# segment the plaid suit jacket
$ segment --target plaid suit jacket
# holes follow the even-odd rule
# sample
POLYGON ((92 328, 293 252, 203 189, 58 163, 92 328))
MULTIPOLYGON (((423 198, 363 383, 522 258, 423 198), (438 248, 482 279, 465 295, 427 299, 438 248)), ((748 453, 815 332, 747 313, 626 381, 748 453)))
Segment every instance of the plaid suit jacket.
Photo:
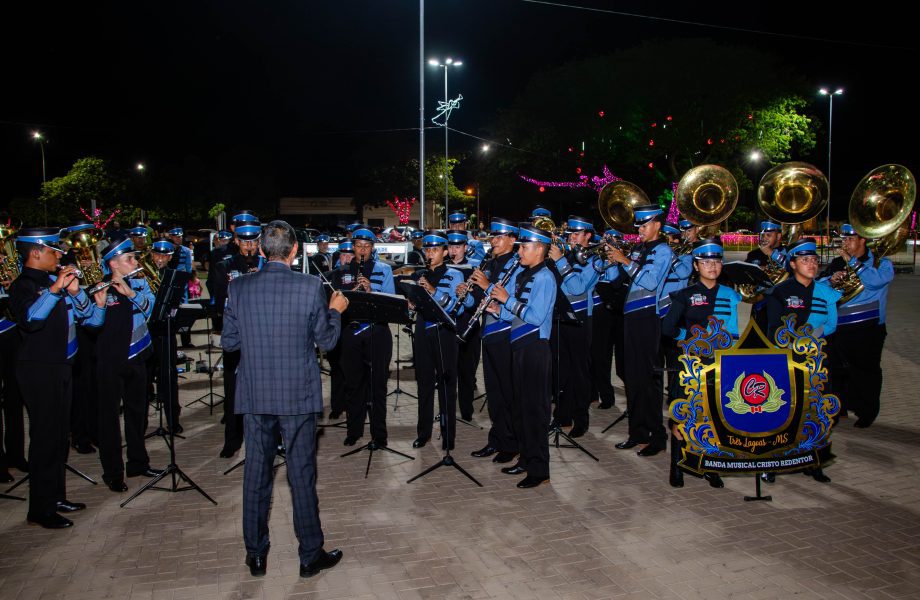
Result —
POLYGON ((267 262, 261 271, 241 276, 230 283, 224 316, 222 347, 227 351, 241 350, 241 358, 237 373, 235 401, 237 414, 298 415, 321 412, 323 405, 319 367, 315 355, 315 345, 328 352, 336 345, 341 329, 340 313, 328 308, 328 301, 319 277, 295 272, 282 262, 267 262))

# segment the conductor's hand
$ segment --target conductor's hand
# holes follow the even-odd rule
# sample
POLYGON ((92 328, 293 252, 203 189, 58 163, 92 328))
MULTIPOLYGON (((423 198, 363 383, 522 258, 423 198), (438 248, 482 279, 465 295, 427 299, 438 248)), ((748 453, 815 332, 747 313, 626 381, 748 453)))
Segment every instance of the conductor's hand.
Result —
POLYGON ((470 277, 470 281, 473 281, 473 283, 481 288, 481 289, 486 290, 490 284, 490 283, 485 273, 478 269, 476 269, 470 277))
POLYGON ((330 299, 329 308, 335 310, 341 314, 346 310, 349 303, 348 299, 344 295, 341 291, 334 291, 330 299))
POLYGON ((510 295, 504 287, 497 283, 492 289, 490 296, 498 302, 503 304, 509 299, 510 295))

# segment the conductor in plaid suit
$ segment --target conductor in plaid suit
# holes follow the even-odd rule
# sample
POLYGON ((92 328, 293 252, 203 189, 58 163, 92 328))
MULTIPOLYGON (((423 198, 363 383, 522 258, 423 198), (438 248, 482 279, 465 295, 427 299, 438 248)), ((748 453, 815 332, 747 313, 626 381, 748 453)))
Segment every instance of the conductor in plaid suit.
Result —
POLYGON ((294 527, 299 543, 300 575, 306 578, 333 566, 341 559, 341 551, 324 552, 316 489, 316 415, 323 409, 319 368, 315 356, 315 345, 327 352, 334 347, 340 334, 341 314, 349 303, 341 293, 334 293, 328 303, 318 277, 294 272, 289 268, 298 250, 294 229, 285 221, 273 221, 263 228, 260 251, 268 261, 261 271, 244 275, 231 282, 224 316, 223 345, 225 350, 241 350, 241 359, 237 373, 236 410, 243 415, 246 456, 243 493, 243 532, 247 553, 246 562, 253 576, 265 575, 269 545, 268 519, 273 487, 272 468, 279 430, 286 449, 288 479, 293 499, 294 527))

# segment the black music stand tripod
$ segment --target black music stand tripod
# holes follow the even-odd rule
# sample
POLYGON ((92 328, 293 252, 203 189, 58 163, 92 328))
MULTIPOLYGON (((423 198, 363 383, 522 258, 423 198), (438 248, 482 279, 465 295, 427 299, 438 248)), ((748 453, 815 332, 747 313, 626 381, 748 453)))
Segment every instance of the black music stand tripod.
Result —
MULTIPOLYGON (((165 327, 167 338, 173 334, 172 323, 179 308, 189 277, 189 273, 166 268, 163 275, 149 322, 165 327)), ((164 470, 140 488, 126 500, 120 504, 122 508, 149 489, 173 492, 195 490, 215 505, 218 504, 206 492, 186 475, 177 465, 174 440, 175 436, 174 428, 170 428, 168 447, 170 451, 170 462, 164 470), (171 477, 171 485, 167 487, 156 487, 157 483, 167 477, 171 477), (184 487, 179 487, 180 480, 188 484, 184 487)), ((165 371, 164 366, 174 367, 175 358, 170 356, 169 344, 163 344, 160 351, 161 370, 165 371), (161 361, 167 361, 166 365, 161 361)), ((172 412, 171 386, 165 386, 166 393, 161 401, 161 406, 166 406, 168 411, 172 412)), ((175 423, 174 417, 168 420, 175 423)))
MULTIPOLYGON (((371 337, 370 343, 371 353, 370 367, 365 392, 365 410, 369 417, 372 412, 374 366, 374 355, 373 328, 379 324, 387 324, 392 323, 400 325, 409 323, 408 308, 404 298, 398 297, 388 294, 359 292, 355 291, 344 291, 343 293, 350 302, 346 311, 347 318, 352 322, 363 321, 372 323, 368 333, 371 337)), ((356 449, 344 453, 339 457, 347 457, 368 449, 369 453, 365 475, 365 480, 368 476, 372 459, 375 451, 385 451, 412 460, 416 458, 379 444, 372 438, 368 443, 356 449)), ((346 333, 343 326, 343 335, 352 335, 350 331, 346 333)), ((384 414, 386 409, 384 404, 384 414)))
POLYGON ((211 355, 212 351, 212 313, 213 307, 209 304, 210 300, 198 300, 191 303, 200 305, 204 311, 206 321, 207 335, 207 354, 208 392, 184 406, 189 407, 199 402, 209 407, 209 415, 213 415, 213 408, 223 403, 224 399, 223 395, 214 392, 213 383, 213 378, 216 365, 212 365, 212 359, 211 355), (213 401, 215 397, 220 398, 218 402, 213 401))
POLYGON ((402 282, 399 286, 400 291, 415 305, 415 310, 427 321, 439 323, 436 327, 438 346, 438 358, 441 375, 438 382, 438 395, 444 399, 444 408, 440 412, 440 420, 441 438, 445 441, 446 452, 443 458, 437 463, 407 481, 409 483, 421 478, 443 466, 453 467, 481 488, 481 483, 459 465, 450 454, 449 431, 450 424, 447 413, 446 379, 443 354, 440 341, 442 328, 446 327, 452 331, 456 330, 456 324, 437 302, 436 303, 427 291, 414 283, 402 282))

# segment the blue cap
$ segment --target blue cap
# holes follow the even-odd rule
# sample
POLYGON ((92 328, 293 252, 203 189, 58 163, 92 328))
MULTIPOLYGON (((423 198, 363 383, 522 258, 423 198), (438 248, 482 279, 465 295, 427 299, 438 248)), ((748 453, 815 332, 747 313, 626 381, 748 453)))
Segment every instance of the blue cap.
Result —
POLYGON ((433 247, 446 246, 448 242, 446 235, 443 231, 435 230, 430 230, 425 232, 423 239, 423 247, 433 247))
POLYGON ((95 228, 95 224, 90 221, 83 219, 81 219, 76 221, 69 226, 61 230, 61 234, 68 234, 95 228))
POLYGON ((680 230, 672 225, 667 224, 662 227, 661 231, 666 234, 673 235, 678 235, 682 232, 680 230))
POLYGON ((234 215, 231 221, 234 225, 255 222, 259 222, 258 217, 248 210, 241 210, 238 214, 234 215))
POLYGON ((518 227, 514 222, 501 218, 495 218, 491 221, 490 228, 490 233, 493 235, 503 235, 505 234, 517 236, 518 234, 518 227))
POLYGON ((341 253, 347 253, 354 254, 354 247, 352 241, 342 241, 338 246, 338 251, 341 253))
POLYGON ((578 216, 570 215, 567 222, 567 232, 595 231, 592 223, 586 219, 578 216))
POLYGON ((448 232, 447 237, 449 245, 459 245, 466 244, 469 240, 465 231, 458 231, 456 230, 448 232))
POLYGON ((685 231, 697 226, 690 221, 685 219, 681 219, 678 223, 678 227, 679 227, 681 231, 685 231))
POLYGON ((451 213, 448 217, 449 223, 465 223, 467 219, 466 215, 461 212, 451 213))
POLYGON ((622 233, 616 230, 611 228, 612 229, 609 229, 604 232, 604 236, 609 236, 617 238, 622 238, 624 237, 622 233))
POLYGON ((537 206, 531 213, 531 219, 538 217, 550 217, 552 216, 551 212, 547 209, 541 206, 537 206))
POLYGON ((591 243, 600 243, 601 241, 601 237, 596 233, 594 233, 591 238, 591 243))
POLYGON ((184 231, 182 227, 178 226, 168 230, 166 233, 169 235, 173 235, 180 236, 184 235, 184 231))
POLYGON ((374 233, 370 230, 362 226, 352 231, 352 240, 362 240, 369 241, 374 244, 377 240, 377 239, 374 233))
POLYGON ((413 230, 410 235, 410 239, 420 239, 424 237, 424 232, 420 230, 413 230))
POLYGON ((851 224, 845 222, 840 228, 840 235, 843 237, 848 237, 857 236, 858 234, 851 224))
POLYGON ((355 222, 346 226, 346 231, 351 232, 353 232, 358 229, 364 227, 364 224, 360 222, 355 222))
POLYGON ((135 252, 134 246, 130 238, 113 240, 102 252, 102 257, 103 261, 107 262, 120 255, 135 252))
POLYGON ((63 253, 63 249, 59 246, 60 240, 60 229, 56 228, 42 227, 34 228, 21 229, 16 238, 17 242, 31 243, 47 247, 53 250, 63 253))
POLYGON ((797 257, 802 256, 817 256, 817 246, 814 238, 802 238, 788 246, 788 252, 791 261, 797 257))
POLYGON ((781 231, 782 227, 780 223, 771 219, 767 219, 760 222, 761 233, 777 231, 781 231))
POLYGON ((698 259, 723 258, 723 247, 720 238, 708 238, 694 242, 692 249, 692 255, 694 259, 698 259))
POLYGON ((519 233, 518 238, 520 242, 539 242, 548 244, 552 243, 552 239, 546 231, 535 227, 529 223, 519 223, 519 233))
POLYGON ((228 240, 228 239, 232 239, 233 235, 232 231, 226 230, 219 230, 216 237, 219 239, 228 240))
POLYGON ((261 238, 262 229, 260 224, 257 221, 256 223, 237 226, 236 231, 236 236, 242 240, 255 240, 261 238))
POLYGON ((327 233, 322 233, 316 237, 316 242, 328 242, 330 241, 330 237, 327 233))
POLYGON ((137 226, 130 229, 128 233, 132 237, 146 237, 148 232, 147 228, 143 226, 137 226))
POLYGON ((152 245, 152 252, 159 253, 157 254, 172 255, 175 250, 175 246, 170 241, 161 239, 156 241, 152 245))
POLYGON ((654 219, 663 212, 659 206, 655 205, 646 205, 644 206, 636 207, 634 210, 634 226, 638 227, 654 219))

